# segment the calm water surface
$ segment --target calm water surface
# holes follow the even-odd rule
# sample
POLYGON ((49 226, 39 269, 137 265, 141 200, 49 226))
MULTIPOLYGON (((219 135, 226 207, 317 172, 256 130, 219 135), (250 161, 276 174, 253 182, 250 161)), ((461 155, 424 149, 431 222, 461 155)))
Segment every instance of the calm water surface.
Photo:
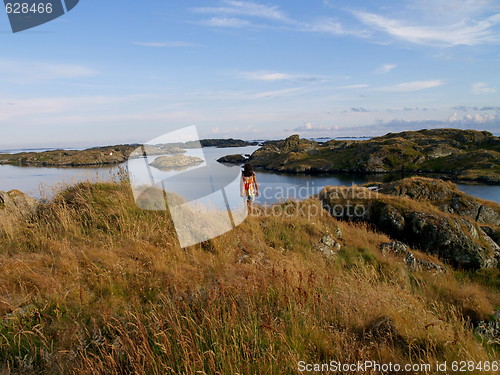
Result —
MULTIPOLYGON (((80 181, 109 181, 113 179, 120 168, 127 167, 126 163, 120 166, 92 168, 54 168, 22 167, 6 165, 0 165, 0 190, 5 191, 16 189, 20 190, 34 197, 50 199, 56 191, 69 184, 73 184, 80 181)), ((338 175, 316 176, 279 174, 268 172, 256 171, 261 194, 256 203, 274 203, 287 198, 303 199, 319 192, 322 187, 330 185, 343 185, 362 184, 367 182, 382 181, 387 177, 383 175, 338 175)), ((169 179, 169 187, 187 199, 193 199, 199 196, 201 191, 210 190, 214 191, 224 187, 238 177, 241 167, 224 165, 215 161, 222 156, 232 154, 250 154, 258 148, 257 146, 235 148, 204 148, 205 168, 194 168, 181 173, 182 178, 169 179)), ((470 195, 500 203, 500 187, 489 185, 477 185, 457 184, 459 189, 470 195)), ((163 172, 150 168, 158 177, 162 176, 163 172)), ((188 155, 196 151, 188 150, 188 155)), ((168 173, 163 173, 167 178, 168 173)))

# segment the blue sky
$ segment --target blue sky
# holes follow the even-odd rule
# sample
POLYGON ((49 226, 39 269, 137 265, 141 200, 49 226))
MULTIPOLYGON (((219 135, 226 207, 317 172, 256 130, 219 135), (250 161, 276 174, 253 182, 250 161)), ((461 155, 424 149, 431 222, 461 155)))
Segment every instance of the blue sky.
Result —
POLYGON ((202 137, 235 137, 249 139, 282 138, 294 133, 309 137, 378 135, 396 131, 436 127, 473 128, 500 133, 500 1, 484 0, 357 1, 337 0, 238 1, 234 0, 132 1, 81 0, 77 7, 57 20, 24 32, 12 34, 5 12, 0 12, 0 146, 69 146, 143 142, 184 126, 197 125, 202 137))

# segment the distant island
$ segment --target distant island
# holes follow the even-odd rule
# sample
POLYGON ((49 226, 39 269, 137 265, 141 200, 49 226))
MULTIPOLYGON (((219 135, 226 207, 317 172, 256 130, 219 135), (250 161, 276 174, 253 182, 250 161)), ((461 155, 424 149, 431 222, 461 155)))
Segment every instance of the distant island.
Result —
MULTIPOLYGON (((130 156, 143 156, 131 154, 141 145, 135 144, 129 144, 125 145, 119 145, 89 148, 84 150, 53 150, 41 152, 24 152, 13 154, 0 154, 0 164, 41 167, 68 167, 91 166, 116 165, 127 161, 130 156)), ((189 149, 203 147, 212 147, 223 148, 253 146, 258 145, 258 142, 230 138, 228 139, 205 139, 198 141, 179 142, 159 145, 145 145, 145 152, 150 155, 173 154, 185 153, 185 149, 189 149)))
POLYGON ((242 159, 240 155, 229 155, 218 159, 219 162, 236 164, 249 161, 257 168, 278 172, 293 173, 354 173, 363 174, 386 173, 432 174, 439 177, 456 181, 472 181, 481 183, 500 184, 500 138, 486 131, 450 129, 434 129, 430 130, 410 131, 390 134, 365 140, 333 140, 323 143, 300 138, 297 134, 280 141, 268 141, 248 158, 242 159))
POLYGON ((187 156, 178 154, 171 156, 161 156, 155 159, 150 165, 158 169, 166 171, 170 170, 183 169, 201 164, 205 161, 197 157, 187 156))

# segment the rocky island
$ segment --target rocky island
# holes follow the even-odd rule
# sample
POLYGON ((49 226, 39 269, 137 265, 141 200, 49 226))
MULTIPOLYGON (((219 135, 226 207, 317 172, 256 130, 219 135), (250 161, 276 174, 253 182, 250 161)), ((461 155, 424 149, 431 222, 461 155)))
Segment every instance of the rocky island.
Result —
POLYGON ((42 152, 25 152, 13 154, 0 154, 0 164, 4 164, 41 167, 52 166, 65 167, 88 166, 95 166, 119 164, 125 162, 129 156, 137 147, 137 145, 117 145, 113 146, 97 147, 82 150, 54 150, 42 152))
MULTIPOLYGON (((69 167, 113 165, 120 164, 126 161, 130 156, 135 157, 142 157, 142 152, 137 152, 139 145, 119 145, 89 148, 84 150, 54 150, 42 152, 25 152, 13 154, 0 154, 0 164, 41 167, 69 167)), ((232 147, 242 147, 246 146, 257 145, 257 142, 250 142, 242 140, 229 138, 230 139, 205 139, 198 141, 181 142, 155 145, 145 145, 144 151, 149 155, 177 154, 184 153, 186 149, 205 147, 215 147, 219 148, 232 147)))
MULTIPOLYGON (((483 183, 500 184, 500 138, 486 131, 450 129, 433 129, 389 134, 367 140, 332 140, 324 143, 303 139, 296 135, 291 136, 284 140, 267 142, 259 149, 252 154, 249 160, 257 168, 286 173, 358 173, 362 174, 389 173, 431 174, 435 176, 456 181, 473 181, 483 183)), ((229 162, 233 159, 241 163, 241 159, 230 156, 218 161, 229 162)))
POLYGON ((161 156, 155 159, 150 165, 158 169, 166 171, 170 170, 179 169, 183 169, 198 165, 204 162, 201 158, 178 154, 171 156, 161 156))

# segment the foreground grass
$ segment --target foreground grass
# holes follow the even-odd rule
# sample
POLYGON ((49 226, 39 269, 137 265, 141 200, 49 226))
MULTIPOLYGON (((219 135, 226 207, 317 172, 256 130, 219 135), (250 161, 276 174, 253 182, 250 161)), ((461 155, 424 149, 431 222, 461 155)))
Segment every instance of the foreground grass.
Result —
POLYGON ((381 363, 431 363, 457 360, 486 361, 498 358, 498 347, 472 335, 471 321, 487 318, 500 304, 498 292, 498 272, 485 270, 480 276, 450 272, 438 275, 422 271, 410 272, 397 257, 380 255, 379 245, 391 239, 362 225, 338 222, 323 211, 319 202, 313 199, 300 203, 288 203, 292 216, 253 216, 233 231, 215 239, 187 249, 179 248, 168 212, 145 212, 135 206, 126 182, 110 184, 80 184, 65 190, 30 219, 4 218, 0 222, 0 364, 0 372, 62 374, 196 374, 270 374, 297 373, 297 362, 320 363, 334 360, 346 363, 375 359, 381 363), (342 232, 342 247, 337 255, 329 258, 314 249, 324 234, 336 232, 338 227, 342 232))

